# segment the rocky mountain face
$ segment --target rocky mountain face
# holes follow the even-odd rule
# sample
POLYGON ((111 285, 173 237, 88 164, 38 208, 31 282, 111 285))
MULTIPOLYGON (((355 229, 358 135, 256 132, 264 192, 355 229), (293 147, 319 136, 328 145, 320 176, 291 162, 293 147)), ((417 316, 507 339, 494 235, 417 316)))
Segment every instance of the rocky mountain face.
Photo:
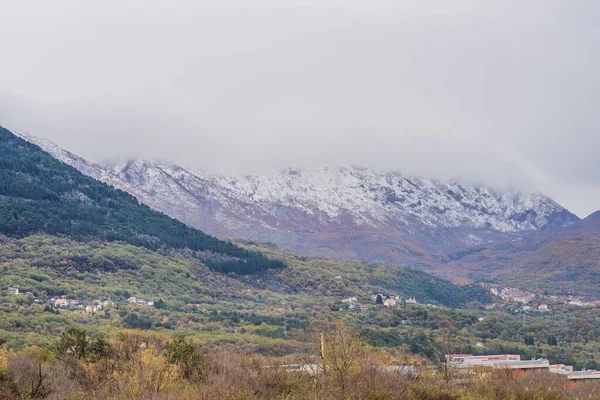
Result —
POLYGON ((329 258, 430 266, 479 249, 511 246, 534 233, 562 230, 580 219, 549 198, 539 194, 503 193, 487 187, 409 177, 393 172, 377 172, 358 166, 304 170, 287 168, 260 175, 222 175, 190 170, 173 164, 136 160, 120 164, 104 166, 91 163, 46 141, 28 137, 55 157, 88 175, 131 193, 144 203, 201 230, 217 236, 273 243, 282 248, 309 255, 329 258))

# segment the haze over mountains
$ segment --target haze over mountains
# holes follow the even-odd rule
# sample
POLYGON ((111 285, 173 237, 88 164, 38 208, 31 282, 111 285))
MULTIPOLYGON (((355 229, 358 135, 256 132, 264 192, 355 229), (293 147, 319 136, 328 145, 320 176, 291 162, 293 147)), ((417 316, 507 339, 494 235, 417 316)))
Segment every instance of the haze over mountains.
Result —
POLYGON ((425 272, 400 266, 381 265, 314 259, 256 245, 244 246, 216 238, 141 204, 131 195, 83 174, 29 142, 0 126, 0 268, 0 288, 17 286, 22 292, 41 297, 74 295, 86 300, 104 296, 125 303, 131 295, 155 298, 192 305, 236 302, 239 306, 252 308, 277 301, 299 304, 303 301, 293 296, 304 296, 304 300, 321 304, 326 300, 332 305, 345 296, 359 296, 367 298, 374 293, 397 293, 405 297, 418 296, 421 301, 461 308, 471 301, 490 302, 492 297, 484 288, 473 286, 458 286, 425 272))
MULTIPOLYGON (((289 168, 277 170, 261 175, 222 175, 189 170, 171 163, 133 160, 120 164, 100 165, 89 162, 47 141, 28 137, 56 157, 86 174, 129 192, 148 205, 188 224, 216 236, 270 243, 301 254, 344 260, 354 260, 418 266, 459 282, 486 280, 519 283, 520 270, 551 281, 555 293, 567 293, 560 283, 578 281, 586 276, 584 272, 575 273, 570 270, 585 270, 590 264, 582 261, 589 256, 585 249, 571 246, 581 261, 566 263, 560 259, 571 253, 560 250, 555 257, 533 267, 538 254, 554 250, 563 237, 589 224, 543 194, 505 193, 486 187, 478 187, 454 181, 446 182, 404 176, 396 172, 381 173, 357 166, 306 170, 289 168)), ((584 292, 592 296, 597 294, 593 288, 584 292)), ((597 238, 589 237, 591 243, 597 243, 597 238)))

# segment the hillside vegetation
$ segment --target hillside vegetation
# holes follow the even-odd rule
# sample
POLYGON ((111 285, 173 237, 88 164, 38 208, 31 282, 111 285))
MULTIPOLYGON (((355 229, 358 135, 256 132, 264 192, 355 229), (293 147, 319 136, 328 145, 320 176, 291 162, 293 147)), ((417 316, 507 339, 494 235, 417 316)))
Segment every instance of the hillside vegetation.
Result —
POLYGON ((283 268, 284 264, 278 261, 270 260, 259 253, 249 251, 233 244, 205 234, 139 203, 133 196, 84 175, 73 168, 57 160, 37 147, 0 126, 0 233, 17 238, 39 233, 68 236, 80 240, 97 240, 120 241, 154 250, 164 248, 189 249, 210 268, 222 272, 250 273, 271 268, 283 268))
MULTIPOLYGON (((237 303, 239 308, 260 309, 264 303, 310 308, 317 304, 331 308, 344 297, 355 296, 369 305, 373 302, 372 296, 378 292, 408 297, 416 297, 419 301, 454 307, 464 307, 470 302, 490 302, 489 293, 478 287, 460 287, 426 273, 402 267, 331 261, 301 257, 289 253, 271 250, 267 253, 268 257, 289 265, 287 269, 266 271, 255 276, 225 275, 212 271, 195 258, 189 256, 186 251, 170 250, 158 252, 124 243, 91 241, 83 242, 50 236, 31 236, 21 239, 0 238, 0 288, 18 286, 21 293, 31 292, 32 296, 41 299, 64 296, 84 300, 104 299, 116 302, 126 302, 131 295, 152 300, 162 299, 176 309, 189 305, 199 305, 237 303)), ((255 246, 251 251, 267 250, 255 246)))
POLYGON ((339 262, 302 257, 252 244, 237 244, 216 239, 140 204, 132 196, 85 176, 5 129, 0 129, 0 306, 3 316, 0 320, 0 341, 12 349, 47 343, 70 327, 87 328, 94 335, 113 333, 123 328, 161 331, 169 335, 190 334, 211 343, 233 343, 288 351, 305 347, 307 327, 314 318, 320 319, 343 308, 340 300, 353 295, 374 308, 372 296, 378 293, 406 297, 415 297, 421 302, 456 307, 490 302, 489 293, 479 288, 461 287, 423 272, 395 266, 339 262), (19 295, 9 296, 8 287, 18 288, 19 295), (106 304, 102 309, 84 310, 100 303, 106 304), (60 301, 70 301, 72 306, 59 306, 60 301))
POLYGON ((0 341, 13 350, 33 345, 50 345, 69 328, 87 329, 92 336, 115 335, 122 329, 140 329, 158 332, 171 337, 190 335, 205 344, 237 347, 264 354, 304 353, 311 342, 311 327, 324 321, 342 319, 359 332, 370 345, 435 358, 431 343, 443 328, 448 333, 453 351, 481 353, 517 353, 527 358, 542 357, 579 367, 594 368, 600 365, 600 330, 598 310, 552 305, 552 313, 515 314, 519 306, 509 304, 504 312, 486 311, 480 304, 490 295, 481 289, 461 287, 422 272, 398 267, 312 259, 270 249, 268 256, 285 262, 289 267, 282 270, 270 270, 252 275, 224 274, 210 270, 198 260, 178 252, 168 254, 117 242, 81 242, 49 236, 33 236, 21 239, 0 238, 0 341), (374 293, 417 298, 419 302, 433 305, 408 305, 390 309, 375 305, 374 293), (113 302, 101 310, 92 313, 79 308, 56 308, 49 299, 64 296, 86 306, 96 300, 113 302), (353 295, 368 308, 361 312, 351 311, 340 300, 353 295), (7 296, 5 288, 17 286, 21 292, 18 296, 7 296), (127 301, 132 296, 155 304, 135 304, 127 301), (466 308, 449 309, 443 305, 466 308), (486 347, 475 346, 482 341, 486 347))
MULTIPOLYGON (((171 356, 168 343, 176 343, 182 335, 193 337, 194 343, 223 351, 259 354, 255 359, 240 355, 240 362, 288 362, 294 357, 314 357, 313 334, 322 326, 340 319, 357 332, 368 345, 378 349, 371 354, 417 354, 436 363, 441 339, 453 352, 514 352, 528 358, 546 357, 581 368, 596 368, 600 363, 598 310, 551 304, 552 313, 523 313, 519 305, 509 304, 499 312, 484 309, 493 300, 489 292, 478 286, 459 286, 419 270, 392 265, 335 261, 301 256, 256 243, 222 241, 191 228, 138 203, 134 197, 81 174, 6 130, 0 130, 0 344, 13 355, 8 359, 20 368, 7 370, 14 377, 42 359, 51 367, 63 372, 64 349, 74 347, 61 342, 74 332, 86 332, 95 350, 82 355, 68 381, 56 376, 57 388, 69 384, 79 398, 136 390, 132 398, 152 398, 145 389, 120 379, 131 376, 147 367, 118 358, 113 351, 121 349, 127 337, 143 338, 145 344, 155 339, 158 347, 134 356, 160 366, 158 372, 173 371, 175 389, 168 398, 179 398, 179 388, 195 385, 177 371, 181 367, 171 356), (100 367, 121 368, 107 383, 106 393, 90 392, 85 383, 101 375, 100 367), (400 303, 391 309, 376 304, 375 295, 415 297, 419 304, 400 303), (352 309, 342 300, 354 297, 360 309, 352 309), (84 377, 81 382, 72 376, 84 377)), ((223 388, 196 386, 219 396, 223 388)), ((18 394, 19 379, 7 381, 18 394)), ((235 373, 256 374, 257 370, 241 369, 235 373)), ((481 254, 459 254, 462 260, 481 254)), ((291 392, 272 392, 278 398, 291 392)), ((459 395, 474 394, 466 387, 459 395)), ((223 379, 228 375, 213 374, 214 379, 223 379)), ((293 383, 304 394, 302 382, 293 383)), ((255 398, 269 398, 267 393, 255 398)))

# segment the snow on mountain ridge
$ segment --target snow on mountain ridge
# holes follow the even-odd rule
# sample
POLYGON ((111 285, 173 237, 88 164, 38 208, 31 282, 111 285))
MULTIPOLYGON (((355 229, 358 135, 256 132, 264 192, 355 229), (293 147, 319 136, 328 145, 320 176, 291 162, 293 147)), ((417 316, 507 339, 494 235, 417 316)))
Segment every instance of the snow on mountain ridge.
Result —
MULTIPOLYGON (((578 219, 551 199, 539 194, 500 192, 484 186, 467 185, 456 181, 441 181, 416 177, 408 177, 396 172, 377 172, 361 166, 325 167, 310 170, 289 168, 275 170, 259 175, 223 175, 187 169, 171 163, 136 160, 105 166, 93 164, 47 141, 26 137, 59 159, 87 174, 129 192, 152 207, 182 219, 202 229, 209 219, 212 228, 220 224, 234 230, 244 226, 248 228, 255 225, 272 230, 287 229, 316 229, 333 225, 364 227, 385 227, 410 233, 420 229, 474 228, 510 233, 544 229, 554 224, 566 225, 578 219)), ((473 234, 469 232, 469 240, 475 240, 473 234)))
POLYGON ((487 228, 503 232, 516 232, 543 228, 549 223, 548 216, 566 210, 550 199, 540 194, 500 193, 486 187, 467 186, 457 182, 444 182, 421 178, 408 178, 398 173, 378 173, 362 167, 323 168, 312 170, 286 168, 272 171, 261 175, 221 175, 203 172, 194 172, 176 165, 144 161, 133 161, 121 170, 114 171, 118 177, 146 191, 164 196, 167 192, 175 196, 177 191, 185 198, 198 195, 233 209, 243 206, 257 208, 267 214, 271 214, 273 206, 296 209, 310 217, 318 218, 321 223, 339 223, 342 216, 350 216, 356 225, 368 224, 374 226, 391 222, 405 226, 415 219, 428 226, 447 228, 465 226, 475 228, 487 228))

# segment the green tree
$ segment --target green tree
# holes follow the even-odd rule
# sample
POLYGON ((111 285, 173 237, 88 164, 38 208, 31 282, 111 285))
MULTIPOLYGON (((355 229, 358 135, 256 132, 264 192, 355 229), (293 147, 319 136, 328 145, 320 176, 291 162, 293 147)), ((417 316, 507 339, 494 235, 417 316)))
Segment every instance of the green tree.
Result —
POLYGON ((166 303, 161 299, 160 299, 154 303, 154 307, 157 309, 162 309, 166 308, 166 303))
POLYGON ((533 336, 528 334, 524 336, 524 343, 529 346, 533 346, 535 345, 535 341, 533 336))
POLYGON ((169 363, 174 364, 178 366, 183 377, 189 381, 194 382, 202 381, 207 371, 209 364, 207 357, 197 351, 197 346, 188 338, 180 336, 167 343, 167 359, 169 363))
POLYGON ((86 331, 81 329, 73 328, 69 328, 67 331, 63 332, 56 348, 57 352, 63 356, 68 355, 73 356, 79 359, 83 358, 88 352, 89 342, 86 331))

